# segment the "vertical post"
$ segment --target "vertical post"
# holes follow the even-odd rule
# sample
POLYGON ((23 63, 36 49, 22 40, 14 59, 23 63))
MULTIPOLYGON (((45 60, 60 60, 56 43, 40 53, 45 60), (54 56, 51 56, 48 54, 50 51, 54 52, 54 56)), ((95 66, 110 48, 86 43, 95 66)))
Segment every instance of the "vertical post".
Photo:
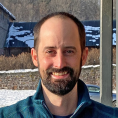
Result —
POLYGON ((112 106, 112 20, 113 22, 112 13, 113 9, 112 11, 113 6, 112 8, 113 3, 112 0, 101 0, 100 17, 100 95, 101 103, 102 103, 106 105, 112 106))
POLYGON ((118 0, 116 0, 116 66, 117 64, 116 69, 116 85, 117 97, 116 102, 117 100, 117 108, 118 106, 118 6, 117 8, 118 4, 118 0))

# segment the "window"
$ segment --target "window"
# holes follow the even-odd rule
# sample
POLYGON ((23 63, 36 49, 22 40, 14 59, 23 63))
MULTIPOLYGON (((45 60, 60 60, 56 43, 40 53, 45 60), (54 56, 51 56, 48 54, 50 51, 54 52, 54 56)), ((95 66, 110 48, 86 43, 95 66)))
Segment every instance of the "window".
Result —
POLYGON ((89 93, 90 92, 95 92, 99 93, 100 92, 100 88, 92 86, 88 86, 89 93))

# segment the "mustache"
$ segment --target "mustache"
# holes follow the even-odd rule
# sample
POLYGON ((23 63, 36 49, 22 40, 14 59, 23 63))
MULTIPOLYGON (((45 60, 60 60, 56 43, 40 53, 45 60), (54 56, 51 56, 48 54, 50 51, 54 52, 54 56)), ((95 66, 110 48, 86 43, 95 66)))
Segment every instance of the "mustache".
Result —
POLYGON ((71 74, 69 75, 73 75, 74 71, 71 67, 64 67, 60 69, 54 68, 50 68, 46 70, 46 72, 48 75, 54 72, 62 72, 67 71, 67 72, 71 74))

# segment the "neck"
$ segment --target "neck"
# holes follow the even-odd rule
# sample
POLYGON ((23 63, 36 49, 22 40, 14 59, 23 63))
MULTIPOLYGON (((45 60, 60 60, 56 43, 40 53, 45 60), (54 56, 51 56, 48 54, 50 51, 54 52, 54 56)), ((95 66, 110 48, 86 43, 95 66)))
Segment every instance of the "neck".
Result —
POLYGON ((77 107, 78 100, 77 87, 77 83, 75 86, 72 91, 67 94, 63 96, 59 96, 52 93, 42 84, 43 91, 44 97, 46 104, 48 107, 50 111, 53 115, 65 116, 69 115, 73 113, 77 107))

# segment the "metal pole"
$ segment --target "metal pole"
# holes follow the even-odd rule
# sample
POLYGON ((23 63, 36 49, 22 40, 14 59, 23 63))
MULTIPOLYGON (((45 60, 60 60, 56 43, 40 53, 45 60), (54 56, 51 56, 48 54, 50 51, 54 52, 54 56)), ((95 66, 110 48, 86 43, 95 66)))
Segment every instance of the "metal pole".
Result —
POLYGON ((104 105, 112 106, 112 20, 113 22, 112 17, 112 13, 113 9, 112 11, 113 6, 112 8, 113 3, 112 0, 101 0, 100 17, 100 95, 101 103, 106 104, 104 105))
POLYGON ((117 97, 116 96, 117 100, 116 98, 117 104, 117 108, 118 106, 118 6, 117 8, 118 4, 118 0, 116 0, 116 85, 117 97))

